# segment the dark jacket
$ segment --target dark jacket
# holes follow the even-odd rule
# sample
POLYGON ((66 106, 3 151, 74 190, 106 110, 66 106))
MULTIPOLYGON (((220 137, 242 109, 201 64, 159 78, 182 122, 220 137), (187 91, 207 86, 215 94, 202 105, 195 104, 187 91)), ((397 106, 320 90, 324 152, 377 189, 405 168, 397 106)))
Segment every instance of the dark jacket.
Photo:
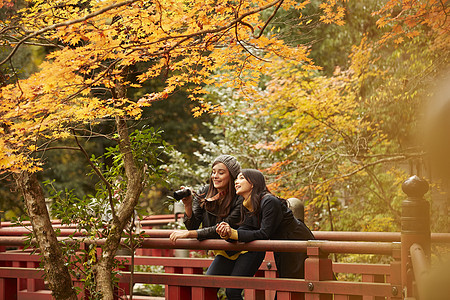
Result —
MULTIPOLYGON (((220 237, 216 232, 216 226, 218 222, 224 221, 228 223, 233 228, 237 228, 241 218, 241 214, 240 210, 243 199, 241 196, 236 195, 236 196, 232 203, 231 203, 229 215, 222 220, 218 220, 218 216, 213 213, 215 212, 210 212, 201 207, 199 201, 198 197, 193 196, 192 210, 193 212, 191 218, 187 218, 185 213, 184 220, 184 224, 188 230, 197 230, 198 236, 198 240, 211 239, 220 237)), ((206 195, 210 186, 208 185, 199 190, 197 194, 202 195, 206 195)))
POLYGON ((304 223, 294 217, 292 211, 281 201, 270 193, 262 198, 260 205, 261 205, 260 216, 256 216, 252 214, 244 207, 244 221, 238 229, 239 242, 248 242, 259 239, 298 240, 304 240, 315 239, 312 233, 304 223))
MULTIPOLYGON (((238 229, 238 239, 242 242, 248 242, 260 239, 287 240, 314 240, 314 236, 307 226, 301 221, 295 218, 291 210, 279 199, 273 195, 269 194, 263 197, 260 204, 261 208, 259 216, 253 215, 244 206, 244 218, 243 222, 238 229)), ((304 262, 306 258, 306 253, 298 252, 291 253, 287 252, 275 252, 274 254, 277 267, 280 277, 297 278, 304 278, 304 262)))

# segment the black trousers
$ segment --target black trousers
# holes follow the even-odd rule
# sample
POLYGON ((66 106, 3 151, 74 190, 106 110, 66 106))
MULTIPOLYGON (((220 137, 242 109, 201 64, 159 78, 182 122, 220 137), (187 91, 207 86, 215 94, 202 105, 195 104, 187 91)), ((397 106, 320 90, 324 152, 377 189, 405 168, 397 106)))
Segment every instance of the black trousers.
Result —
MULTIPOLYGON (((244 276, 251 277, 255 274, 265 257, 265 252, 255 252, 251 251, 241 255, 235 260, 231 260, 221 255, 217 255, 211 264, 207 271, 206 275, 216 275, 239 276, 244 276)), ((242 289, 237 289, 227 288, 226 291, 227 298, 230 300, 242 300, 242 289)))
POLYGON ((307 257, 307 253, 283 252, 275 252, 274 255, 276 266, 277 266, 278 274, 280 278, 297 278, 304 279, 304 269, 305 261, 307 257))

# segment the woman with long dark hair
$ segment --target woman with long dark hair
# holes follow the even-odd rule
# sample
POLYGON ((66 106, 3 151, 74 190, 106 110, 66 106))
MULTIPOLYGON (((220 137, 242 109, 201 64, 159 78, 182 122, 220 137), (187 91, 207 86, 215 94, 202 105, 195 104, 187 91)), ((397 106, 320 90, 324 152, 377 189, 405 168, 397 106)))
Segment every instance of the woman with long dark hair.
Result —
MULTIPOLYGON (((293 213, 287 206, 286 201, 271 194, 266 185, 264 176, 260 171, 253 169, 242 169, 235 182, 236 193, 244 198, 242 209, 242 220, 238 229, 233 229, 227 222, 222 222, 217 226, 216 230, 222 238, 229 240, 236 240, 242 242, 248 242, 260 239, 285 240, 310 240, 315 239, 313 234, 303 222, 294 217, 293 213)), ((275 252, 274 255, 279 277, 288 278, 304 278, 304 262, 307 256, 306 253, 300 252, 295 253, 289 252, 275 252)))

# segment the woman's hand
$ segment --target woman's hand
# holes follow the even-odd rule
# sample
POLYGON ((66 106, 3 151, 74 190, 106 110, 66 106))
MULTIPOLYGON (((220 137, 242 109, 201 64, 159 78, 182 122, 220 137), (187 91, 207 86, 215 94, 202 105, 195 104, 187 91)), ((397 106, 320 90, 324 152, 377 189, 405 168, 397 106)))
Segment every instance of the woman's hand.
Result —
POLYGON ((182 238, 188 238, 189 236, 189 231, 185 230, 183 231, 175 231, 171 233, 170 237, 169 237, 172 243, 175 244, 177 239, 182 238))
POLYGON ((192 203, 193 199, 192 194, 188 196, 181 199, 183 203, 186 206, 184 207, 191 206, 192 206, 192 203))
MULTIPOLYGON (((181 199, 184 205, 186 216, 190 219, 193 213, 192 208, 193 197, 192 194, 192 188, 191 191, 190 195, 181 199)), ((185 189, 185 187, 183 186, 181 186, 181 189, 185 189)))
POLYGON ((229 224, 225 222, 221 222, 216 228, 216 232, 222 237, 220 238, 226 239, 230 238, 231 234, 232 233, 231 228, 229 224))

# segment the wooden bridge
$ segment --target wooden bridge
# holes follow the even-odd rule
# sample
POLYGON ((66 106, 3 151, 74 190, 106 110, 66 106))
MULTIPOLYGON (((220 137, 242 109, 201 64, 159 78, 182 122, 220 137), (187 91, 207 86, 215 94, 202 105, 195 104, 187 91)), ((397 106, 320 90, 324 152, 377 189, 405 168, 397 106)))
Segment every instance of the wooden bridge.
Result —
MULTIPOLYGON (((187 300, 216 299, 217 288, 227 287, 244 288, 245 300, 254 299, 273 299, 276 290, 278 299, 350 300, 359 299, 366 300, 399 299, 417 300, 427 299, 421 281, 429 268, 432 244, 450 245, 450 233, 430 233, 429 220, 429 205, 422 197, 428 190, 416 177, 404 183, 403 189, 408 196, 402 204, 402 232, 331 232, 315 231, 316 241, 256 241, 249 243, 230 243, 220 240, 212 240, 200 241, 189 239, 178 240, 175 246, 167 239, 172 230, 154 229, 159 225, 166 224, 174 220, 174 215, 164 216, 152 216, 142 222, 146 236, 134 257, 134 265, 149 266, 163 266, 165 273, 131 272, 126 269, 120 271, 117 299, 129 299, 130 291, 130 279, 133 283, 154 284, 161 284, 165 286, 165 299, 187 300), (173 249, 205 250, 210 249, 267 251, 266 257, 255 277, 208 276, 203 273, 211 262, 212 258, 174 257, 173 249), (276 268, 273 257, 272 251, 284 251, 288 252, 303 251, 309 255, 305 265, 305 279, 282 279, 276 277, 276 268), (383 264, 333 262, 331 256, 343 254, 366 254, 383 255, 389 263, 383 264), (347 278, 358 278, 358 280, 336 279, 333 274, 355 274, 347 278)), ((0 300, 27 299, 53 299, 43 279, 44 270, 39 267, 39 256, 20 249, 24 244, 24 234, 30 232, 24 227, 17 227, 3 222, 0 235, 0 300)), ((73 278, 74 285, 81 289, 78 299, 89 299, 87 293, 83 291, 82 278, 73 278)), ((61 239, 75 231, 71 228, 61 227, 61 239)), ((130 256, 117 256, 126 266, 130 267, 130 256)), ((134 300, 153 299, 153 297, 132 295, 134 300)))

